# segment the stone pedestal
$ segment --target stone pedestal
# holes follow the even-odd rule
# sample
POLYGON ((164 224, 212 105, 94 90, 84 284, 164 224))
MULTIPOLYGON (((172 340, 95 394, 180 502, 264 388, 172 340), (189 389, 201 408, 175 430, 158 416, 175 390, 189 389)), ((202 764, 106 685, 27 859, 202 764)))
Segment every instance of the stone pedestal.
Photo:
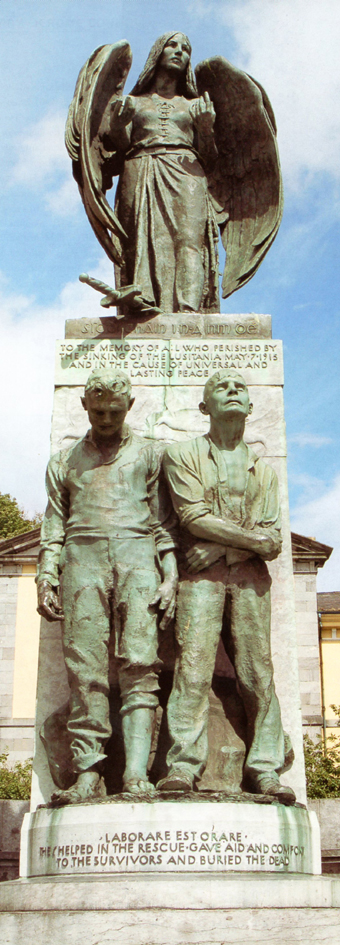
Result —
POLYGON ((205 874, 239 872, 312 873, 321 873, 320 833, 316 815, 301 807, 285 808, 276 802, 269 804, 241 801, 232 803, 201 796, 197 801, 194 794, 179 800, 153 800, 131 803, 124 795, 111 803, 91 803, 58 809, 41 809, 25 816, 22 831, 20 873, 22 877, 51 876, 80 876, 88 874, 147 873, 205 874))

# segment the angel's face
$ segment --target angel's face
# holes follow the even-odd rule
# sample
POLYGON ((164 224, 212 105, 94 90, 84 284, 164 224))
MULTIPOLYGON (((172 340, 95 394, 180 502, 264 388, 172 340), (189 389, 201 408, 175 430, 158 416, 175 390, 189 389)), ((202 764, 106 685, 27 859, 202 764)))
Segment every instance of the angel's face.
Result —
POLYGON ((175 73, 181 73, 185 71, 189 63, 191 48, 185 35, 181 33, 177 33, 169 39, 164 48, 159 62, 159 66, 175 73))

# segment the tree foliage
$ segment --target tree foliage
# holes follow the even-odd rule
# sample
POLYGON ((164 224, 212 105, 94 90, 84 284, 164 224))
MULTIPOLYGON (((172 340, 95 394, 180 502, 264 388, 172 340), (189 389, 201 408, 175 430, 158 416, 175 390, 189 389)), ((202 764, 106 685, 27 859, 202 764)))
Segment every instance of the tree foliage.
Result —
POLYGON ((38 514, 31 518, 27 517, 25 512, 18 504, 16 500, 8 494, 0 494, 0 539, 9 538, 38 527, 42 520, 42 515, 38 514))
MULTIPOLYGON (((319 738, 314 742, 308 735, 304 735, 304 748, 307 790, 307 796, 312 799, 321 798, 330 798, 340 797, 340 738, 334 735, 330 735, 325 746, 323 738, 319 738)), ((340 706, 330 706, 340 721, 340 706)), ((335 721, 334 726, 340 723, 335 721)))
POLYGON ((32 767, 32 759, 29 759, 24 762, 17 762, 11 767, 8 763, 8 751, 5 750, 0 756, 0 799, 14 799, 27 800, 30 798, 32 767))

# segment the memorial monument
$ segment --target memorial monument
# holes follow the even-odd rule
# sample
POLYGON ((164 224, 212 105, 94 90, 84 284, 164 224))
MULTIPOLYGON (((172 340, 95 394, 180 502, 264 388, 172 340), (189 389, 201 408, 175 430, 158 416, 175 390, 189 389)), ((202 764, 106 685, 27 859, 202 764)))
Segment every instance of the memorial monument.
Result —
POLYGON ((324 903, 317 877, 321 870, 318 824, 306 807, 296 646, 284 427, 282 344, 272 339, 269 315, 220 315, 218 233, 227 252, 221 291, 225 299, 254 276, 277 233, 282 215, 282 189, 273 110, 261 85, 219 56, 191 68, 191 43, 182 32, 168 32, 157 40, 130 95, 122 95, 132 56, 127 41, 97 48, 81 70, 67 121, 66 144, 89 222, 115 269, 115 289, 82 274, 81 279, 103 293, 102 307, 118 306, 117 316, 102 317, 94 307, 93 318, 67 321, 64 341, 57 343, 51 459, 47 478, 49 502, 44 520, 38 580, 39 611, 42 616, 37 707, 37 731, 31 809, 22 831, 21 876, 55 884, 54 903, 64 878, 75 910, 67 920, 63 904, 50 922, 48 945, 74 929, 90 941, 126 942, 128 928, 134 944, 194 941, 214 910, 214 928, 204 940, 236 942, 222 917, 242 905, 249 943, 260 941, 255 906, 268 908, 277 932, 300 908, 324 903), (115 176, 119 178, 113 210, 106 197, 115 176), (83 923, 84 909, 94 915, 83 923))
MULTIPOLYGON (((183 793, 195 799, 235 797, 251 804, 256 796, 294 806, 295 791, 278 778, 294 759, 290 736, 301 768, 301 748, 288 723, 285 737, 274 684, 270 645, 270 576, 264 560, 277 560, 277 580, 282 584, 280 513, 276 472, 243 441, 245 422, 251 410, 247 381, 277 384, 278 346, 257 339, 269 331, 264 319, 257 325, 240 316, 239 326, 218 313, 218 228, 227 251, 222 290, 225 297, 252 277, 277 233, 282 211, 282 189, 273 113, 265 92, 254 81, 219 57, 200 64, 193 75, 190 42, 183 33, 167 33, 155 42, 131 95, 122 96, 132 54, 126 41, 97 49, 80 72, 66 127, 66 143, 89 222, 115 266, 116 290, 105 287, 105 304, 119 304, 118 318, 100 322, 101 345, 66 340, 61 349, 55 384, 60 446, 64 447, 74 404, 64 402, 86 385, 82 401, 92 429, 51 459, 47 476, 49 502, 43 525, 38 581, 39 612, 49 621, 62 620, 62 644, 69 689, 48 714, 46 701, 38 697, 43 721, 38 749, 46 770, 45 746, 55 787, 39 786, 40 802, 58 808, 104 798, 108 784, 109 797, 168 798, 178 813, 183 793), (175 631, 172 624, 165 647, 160 635, 174 614, 176 576, 175 547, 181 572, 175 631), (201 412, 204 436, 191 440, 193 410, 201 412), (115 175, 119 177, 114 212, 105 197, 115 175), (119 778, 115 753, 122 740, 126 764, 119 778), (214 690, 216 652, 222 637, 222 664, 214 690), (160 474, 161 453, 171 440, 186 440, 166 449, 160 474), (247 345, 230 341, 230 336, 250 337, 247 345), (134 433, 123 425, 129 409, 134 433), (120 335, 124 343, 104 341, 109 335, 120 335), (110 682, 116 704, 110 718, 110 682), (184 344, 187 336, 200 339, 200 344, 184 344), (177 391, 187 399, 178 410, 177 391), (136 392, 134 422, 131 382, 136 392), (160 623, 156 602, 165 614, 160 623), (62 581, 62 604, 57 594, 62 581), (163 425, 161 443, 156 432, 163 425), (209 626, 201 615, 209 613, 209 626)), ((77 334, 97 333, 82 323, 77 334)))

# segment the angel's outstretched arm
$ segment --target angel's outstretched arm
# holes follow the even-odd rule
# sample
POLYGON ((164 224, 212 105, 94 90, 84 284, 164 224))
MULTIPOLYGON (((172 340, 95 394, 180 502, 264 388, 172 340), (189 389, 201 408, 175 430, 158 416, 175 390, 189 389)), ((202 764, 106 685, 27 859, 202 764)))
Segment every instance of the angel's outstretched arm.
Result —
POLYGON ((129 95, 122 98, 116 99, 110 104, 109 125, 109 136, 112 146, 119 151, 127 151, 131 144, 132 120, 135 113, 135 105, 133 97, 129 95))

